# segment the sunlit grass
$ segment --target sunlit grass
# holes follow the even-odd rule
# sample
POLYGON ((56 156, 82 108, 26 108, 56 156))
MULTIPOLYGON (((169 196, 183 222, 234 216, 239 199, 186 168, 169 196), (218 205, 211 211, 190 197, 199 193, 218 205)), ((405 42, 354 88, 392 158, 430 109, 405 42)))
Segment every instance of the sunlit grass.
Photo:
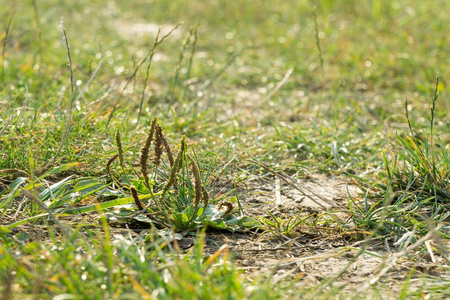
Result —
MULTIPOLYGON (((286 172, 290 176, 305 177, 319 172, 333 177, 347 174, 360 181, 364 196, 350 196, 347 207, 340 210, 349 217, 332 217, 335 211, 314 217, 294 212, 284 217, 270 213, 267 218, 259 217, 267 236, 295 237, 302 226, 315 231, 322 225, 336 234, 350 230, 355 238, 383 238, 386 246, 415 257, 424 253, 445 258, 448 236, 450 160, 449 156, 448 45, 450 41, 446 29, 449 1, 439 0, 432 5, 418 1, 286 1, 78 1, 63 3, 56 1, 0 1, 1 86, 0 91, 0 215, 2 294, 18 298, 68 294, 81 298, 256 298, 276 298, 284 295, 335 298, 337 292, 356 299, 360 294, 346 294, 339 288, 311 289, 296 281, 245 278, 222 249, 212 258, 202 255, 203 239, 187 254, 160 236, 158 229, 193 232, 206 225, 235 231, 255 226, 247 216, 237 190, 216 191, 215 183, 235 184, 251 177, 268 176, 252 160, 286 172), (174 168, 165 152, 159 165, 154 160, 158 153, 151 151, 146 168, 141 165, 143 144, 156 117, 175 156, 180 153, 180 169, 174 168), (138 238, 109 236, 105 215, 111 227, 140 226, 150 230, 138 238), (41 243, 26 235, 28 227, 46 226, 51 236, 41 243), (76 224, 78 219, 89 220, 97 230, 76 224), (206 204, 198 192, 203 186, 211 200, 206 204), (404 100, 407 95, 410 109, 405 121, 404 100), (422 244, 421 239, 437 228, 438 232, 422 244), (430 92, 435 91, 430 115, 430 92), (432 85, 437 72, 442 80, 432 85), (167 183, 176 179, 181 187, 167 183), (117 159, 107 163, 117 152, 117 159)), ((408 290, 410 281, 406 280, 400 297, 444 296, 446 279, 437 279, 430 285, 427 278, 422 289, 408 290)), ((373 285, 368 297, 384 295, 373 285)))
POLYGON ((0 275, 3 281, 0 290, 2 295, 14 298, 39 297, 46 298, 59 295, 64 295, 77 298, 102 299, 108 298, 171 299, 234 299, 238 298, 261 299, 260 297, 275 297, 275 293, 260 283, 248 281, 229 261, 228 249, 224 247, 209 256, 205 256, 202 251, 204 244, 203 237, 199 238, 195 247, 188 253, 182 253, 174 240, 152 234, 150 240, 145 241, 141 238, 130 238, 122 236, 111 236, 106 225, 104 234, 79 226, 74 233, 62 240, 54 240, 46 245, 30 241, 25 236, 22 240, 5 237, 2 233, 3 241, 0 249, 1 263, 0 275))

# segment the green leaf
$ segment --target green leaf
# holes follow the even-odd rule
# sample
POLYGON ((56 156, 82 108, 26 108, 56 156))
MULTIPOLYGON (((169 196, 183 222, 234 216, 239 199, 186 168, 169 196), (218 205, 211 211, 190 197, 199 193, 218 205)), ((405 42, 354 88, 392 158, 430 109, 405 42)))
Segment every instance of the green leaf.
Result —
POLYGON ((1 225, 0 226, 0 231, 1 233, 5 233, 9 234, 13 232, 5 226, 1 225))
POLYGON ((60 166, 56 167, 53 168, 44 173, 44 174, 37 179, 38 180, 40 180, 50 176, 61 172, 66 171, 80 165, 79 163, 67 163, 69 164, 64 164, 60 166))
POLYGON ((70 181, 73 177, 74 176, 70 176, 52 185, 39 194, 38 198, 43 202, 47 201, 48 200, 54 200, 64 193, 69 186, 70 181))
POLYGON ((12 190, 18 187, 27 182, 28 182, 29 179, 25 177, 19 177, 15 179, 9 186, 10 189, 12 190))

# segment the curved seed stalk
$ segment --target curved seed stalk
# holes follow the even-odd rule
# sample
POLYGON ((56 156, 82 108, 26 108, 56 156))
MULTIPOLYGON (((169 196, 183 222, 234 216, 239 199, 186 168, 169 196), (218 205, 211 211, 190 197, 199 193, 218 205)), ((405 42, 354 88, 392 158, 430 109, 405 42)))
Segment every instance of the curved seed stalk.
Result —
POLYGON ((130 188, 131 193, 135 203, 139 210, 140 211, 144 210, 144 208, 142 204, 139 199, 137 190, 136 189, 133 185, 130 188))
POLYGON ((120 133, 119 128, 117 128, 115 137, 118 150, 118 155, 121 167, 124 168, 124 163, 123 148, 120 133))
POLYGON ((123 186, 120 182, 113 174, 111 170, 111 165, 119 156, 119 154, 115 154, 107 161, 106 166, 106 171, 109 176, 118 186, 123 188, 123 186))

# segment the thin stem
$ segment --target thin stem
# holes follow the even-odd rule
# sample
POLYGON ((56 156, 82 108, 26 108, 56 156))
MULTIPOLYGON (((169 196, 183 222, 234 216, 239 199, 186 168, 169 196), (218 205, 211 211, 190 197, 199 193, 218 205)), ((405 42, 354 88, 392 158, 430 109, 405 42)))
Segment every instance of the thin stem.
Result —
POLYGON ((5 85, 5 75, 4 64, 6 48, 7 42, 12 21, 13 18, 15 13, 15 9, 11 14, 6 30, 5 35, 3 47, 2 54, 2 84, 5 85))
POLYGON ((66 31, 64 27, 62 27, 63 34, 65 41, 67 52, 69 64, 68 65, 70 72, 71 93, 70 100, 70 104, 68 114, 65 119, 65 130, 62 137, 60 145, 55 155, 52 160, 43 167, 43 171, 44 171, 51 167, 56 160, 65 144, 68 133, 69 133, 72 121, 72 115, 74 100, 74 84, 73 67, 70 48, 68 39, 66 31))

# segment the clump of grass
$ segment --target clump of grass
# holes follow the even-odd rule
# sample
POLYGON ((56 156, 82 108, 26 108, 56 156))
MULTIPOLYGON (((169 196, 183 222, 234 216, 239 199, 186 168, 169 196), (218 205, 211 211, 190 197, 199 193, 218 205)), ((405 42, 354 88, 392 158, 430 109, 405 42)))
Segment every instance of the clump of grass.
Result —
POLYGON ((419 139, 414 131, 412 123, 408 113, 408 102, 405 100, 405 113, 408 124, 410 135, 397 135, 394 147, 383 154, 384 164, 384 172, 380 173, 378 178, 369 180, 361 179, 361 187, 365 194, 362 207, 351 198, 349 202, 350 208, 354 214, 354 221, 360 226, 367 228, 379 228, 379 235, 394 236, 395 245, 404 245, 426 234, 429 230, 450 217, 450 158, 444 145, 445 141, 434 135, 433 130, 436 112, 436 101, 438 97, 438 80, 437 78, 430 111, 431 116, 428 137, 419 139))

